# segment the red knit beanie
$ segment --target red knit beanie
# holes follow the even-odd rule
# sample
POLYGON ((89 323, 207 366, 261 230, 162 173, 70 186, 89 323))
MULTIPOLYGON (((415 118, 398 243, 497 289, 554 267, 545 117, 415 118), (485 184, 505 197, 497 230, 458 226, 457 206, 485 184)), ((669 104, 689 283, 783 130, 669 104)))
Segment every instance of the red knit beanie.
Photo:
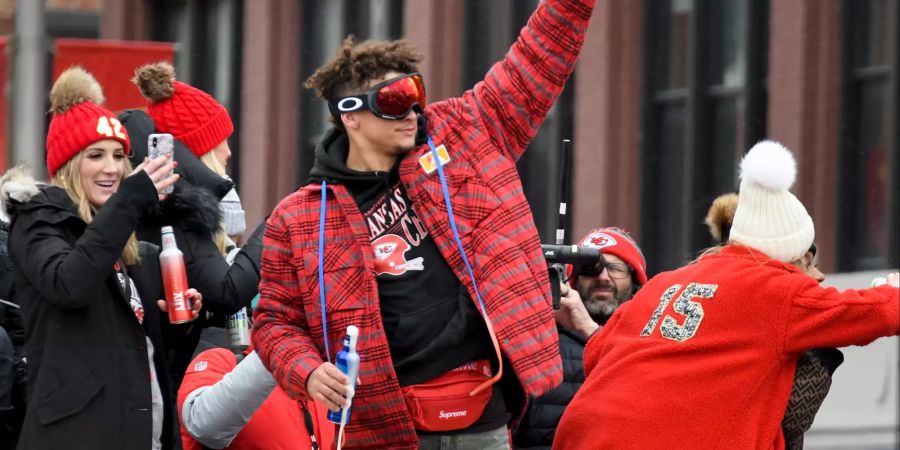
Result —
POLYGON ((227 110, 210 95, 189 85, 175 80, 174 68, 168 63, 161 62, 138 67, 132 80, 139 88, 143 95, 149 100, 148 111, 159 132, 169 133, 188 147, 196 156, 201 157, 230 136, 234 130, 233 124, 227 110))
POLYGON ((52 177, 56 171, 89 145, 102 140, 111 139, 121 142, 127 155, 131 149, 127 133, 111 111, 101 106, 104 101, 102 88, 92 75, 80 67, 71 67, 61 74, 52 87, 50 94, 52 116, 46 141, 48 174, 52 177))
MULTIPOLYGON (((642 253, 634 240, 624 231, 618 228, 612 227, 607 228, 595 228, 584 237, 579 243, 579 247, 586 247, 595 248, 599 250, 601 254, 609 254, 617 256, 621 259, 633 269, 637 283, 642 286, 647 283, 646 262, 642 253)), ((570 264, 567 268, 568 273, 571 277, 572 268, 570 264)), ((574 287, 575 281, 572 276, 570 282, 574 287)))

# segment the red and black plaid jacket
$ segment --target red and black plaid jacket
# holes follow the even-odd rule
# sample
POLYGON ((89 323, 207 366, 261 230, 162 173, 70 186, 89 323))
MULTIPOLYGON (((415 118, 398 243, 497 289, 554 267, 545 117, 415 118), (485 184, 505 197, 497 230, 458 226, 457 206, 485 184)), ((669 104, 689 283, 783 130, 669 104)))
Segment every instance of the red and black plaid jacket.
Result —
MULTIPOLYGON (((493 66, 484 80, 461 96, 432 104, 425 109, 429 134, 437 147, 445 146, 451 159, 444 166, 458 229, 502 349, 527 396, 539 396, 561 383, 562 372, 556 330, 550 303, 549 282, 537 232, 516 168, 516 160, 521 156, 562 89, 576 62, 595 0, 547 0, 541 3, 503 60, 493 66)), ((348 324, 359 326, 360 382, 356 392, 345 448, 417 448, 417 437, 394 371, 379 309, 379 300, 368 229, 354 199, 344 185, 329 183, 326 215, 324 268, 329 347, 333 356, 338 350, 348 324)), ((305 399, 307 376, 325 360, 318 276, 318 249, 321 185, 307 185, 282 200, 269 218, 264 243, 259 303, 255 314, 253 339, 257 352, 283 389, 294 398, 305 399)), ((403 156, 399 174, 417 213, 447 262, 475 299, 472 285, 453 238, 437 170, 427 174, 419 160, 431 150, 425 145, 403 156)))

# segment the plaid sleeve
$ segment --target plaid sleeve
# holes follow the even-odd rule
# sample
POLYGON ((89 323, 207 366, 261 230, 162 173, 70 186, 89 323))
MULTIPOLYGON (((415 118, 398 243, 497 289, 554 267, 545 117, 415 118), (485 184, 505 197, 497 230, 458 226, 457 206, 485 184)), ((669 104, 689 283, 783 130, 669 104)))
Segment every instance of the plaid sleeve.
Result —
POLYGON ((484 130, 506 157, 516 160, 520 157, 536 134, 547 113, 561 93, 579 55, 593 8, 594 0, 546 0, 541 2, 503 59, 494 65, 487 73, 485 79, 464 96, 463 108, 476 116, 484 130))
POLYGON ((260 298, 254 315, 252 340, 256 350, 264 364, 273 375, 277 383, 294 399, 307 400, 306 383, 308 376, 323 362, 319 352, 308 333, 308 326, 303 309, 299 280, 296 275, 301 268, 296 265, 303 263, 292 258, 291 235, 284 221, 284 210, 280 206, 268 220, 264 237, 261 267, 260 298))

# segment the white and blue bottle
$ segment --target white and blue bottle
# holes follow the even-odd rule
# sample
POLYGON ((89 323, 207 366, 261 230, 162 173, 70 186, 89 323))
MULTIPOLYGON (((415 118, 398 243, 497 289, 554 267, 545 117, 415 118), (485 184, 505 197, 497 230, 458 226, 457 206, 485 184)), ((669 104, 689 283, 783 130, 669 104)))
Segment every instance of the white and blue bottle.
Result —
POLYGON ((331 422, 337 424, 344 425, 350 421, 350 412, 352 401, 355 391, 355 387, 358 376, 360 359, 356 349, 358 337, 358 328, 350 324, 347 329, 342 350, 338 353, 335 363, 336 367, 347 376, 348 380, 346 385, 348 393, 347 398, 347 407, 342 407, 336 412, 328 410, 327 419, 331 422))

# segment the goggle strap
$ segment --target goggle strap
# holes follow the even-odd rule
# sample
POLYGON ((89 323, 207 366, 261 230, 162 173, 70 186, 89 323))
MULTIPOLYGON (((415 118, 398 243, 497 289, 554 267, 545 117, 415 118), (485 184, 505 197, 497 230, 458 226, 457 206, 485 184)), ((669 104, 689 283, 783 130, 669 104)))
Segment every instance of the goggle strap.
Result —
POLYGON ((364 95, 346 96, 335 102, 328 102, 329 109, 332 115, 336 116, 340 116, 341 114, 363 110, 370 109, 367 95, 363 94, 364 95))

